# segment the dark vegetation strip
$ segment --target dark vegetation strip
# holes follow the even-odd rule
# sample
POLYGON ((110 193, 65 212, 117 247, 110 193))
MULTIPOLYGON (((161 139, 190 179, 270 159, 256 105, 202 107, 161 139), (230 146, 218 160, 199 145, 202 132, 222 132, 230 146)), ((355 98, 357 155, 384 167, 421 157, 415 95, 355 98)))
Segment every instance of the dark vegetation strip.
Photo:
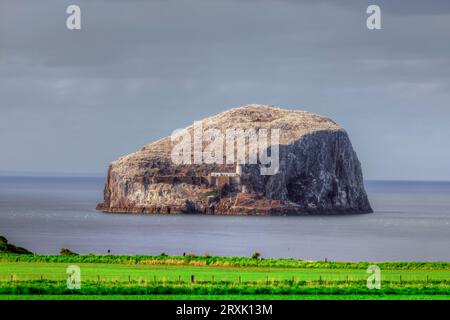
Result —
POLYGON ((367 269, 368 265, 375 264, 385 270, 450 270, 450 262, 348 262, 326 261, 308 261, 288 258, 283 259, 238 257, 202 256, 191 255, 181 256, 168 256, 164 254, 158 255, 95 255, 91 254, 87 255, 36 255, 0 254, 0 262, 37 262, 60 263, 95 263, 118 264, 139 264, 184 265, 239 267, 260 267, 283 268, 318 268, 341 269, 367 269))
POLYGON ((284 295, 353 295, 357 294, 372 295, 446 295, 450 294, 450 287, 447 285, 439 285, 409 284, 400 286, 396 284, 385 283, 380 290, 370 290, 363 283, 357 284, 344 284, 328 286, 315 284, 303 285, 275 285, 228 284, 224 283, 216 284, 151 284, 143 285, 116 283, 102 284, 92 282, 83 284, 80 290, 70 290, 63 282, 37 281, 31 281, 20 283, 8 284, 0 286, 0 295, 112 295, 180 294, 199 295, 230 295, 234 294, 247 295, 263 294, 284 295))

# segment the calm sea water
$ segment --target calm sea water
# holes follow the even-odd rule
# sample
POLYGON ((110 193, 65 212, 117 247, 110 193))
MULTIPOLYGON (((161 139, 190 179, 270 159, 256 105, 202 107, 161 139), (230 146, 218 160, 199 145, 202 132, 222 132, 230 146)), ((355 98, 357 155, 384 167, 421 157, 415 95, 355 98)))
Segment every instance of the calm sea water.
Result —
POLYGON ((108 249, 114 254, 157 254, 161 252, 176 255, 189 252, 200 254, 208 253, 214 255, 248 256, 256 250, 266 257, 292 257, 305 259, 358 260, 397 260, 450 261, 450 182, 367 182, 367 191, 375 213, 360 215, 282 217, 258 217, 186 215, 155 215, 107 214, 95 211, 95 206, 101 200, 104 178, 36 178, 0 177, 0 234, 5 235, 11 242, 29 249, 37 253, 57 253, 62 246, 81 253, 106 253, 108 249))

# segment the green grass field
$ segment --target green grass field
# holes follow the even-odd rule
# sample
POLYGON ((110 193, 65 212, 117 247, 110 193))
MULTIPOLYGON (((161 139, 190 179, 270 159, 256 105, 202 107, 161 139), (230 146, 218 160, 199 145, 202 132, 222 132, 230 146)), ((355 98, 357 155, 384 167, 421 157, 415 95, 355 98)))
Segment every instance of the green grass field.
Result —
MULTIPOLYGON (((0 295, 0 300, 365 300, 374 299, 374 296, 362 295, 139 295, 65 295, 0 295)), ((445 295, 382 295, 375 298, 379 300, 450 300, 449 296, 445 295)))
MULTIPOLYGON (((321 280, 326 281, 347 281, 367 280, 366 270, 360 269, 294 268, 246 267, 197 266, 193 265, 137 265, 94 263, 76 263, 81 269, 83 280, 106 282, 115 281, 145 281, 170 282, 174 281, 189 282, 193 274, 195 281, 231 281, 238 282, 240 277, 241 282, 252 281, 280 281, 284 280, 305 281, 321 280)), ((67 276, 66 269, 69 264, 65 263, 23 262, 0 262, 0 281, 10 280, 12 276, 14 280, 65 280, 67 276)), ((382 272, 382 279, 389 281, 416 281, 437 280, 450 280, 450 270, 393 270, 386 270, 382 272)))
POLYGON ((381 266, 382 286, 381 290, 369 290, 366 285, 368 275, 366 270, 369 263, 329 262, 313 262, 289 259, 264 259, 209 257, 125 256, 64 256, 0 255, 0 299, 187 299, 191 298, 200 299, 450 299, 450 263, 399 263, 372 263, 381 266), (82 286, 81 290, 69 290, 66 286, 67 275, 66 270, 69 265, 80 266, 82 286))

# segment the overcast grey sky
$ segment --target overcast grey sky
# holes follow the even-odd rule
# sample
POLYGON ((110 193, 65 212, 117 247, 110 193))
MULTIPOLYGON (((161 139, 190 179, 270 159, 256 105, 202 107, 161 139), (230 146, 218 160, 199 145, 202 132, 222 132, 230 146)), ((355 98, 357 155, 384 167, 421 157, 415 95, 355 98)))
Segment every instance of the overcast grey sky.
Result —
POLYGON ((236 106, 250 103, 271 104, 288 108, 305 110, 332 118, 347 130, 361 162, 365 179, 450 180, 450 1, 378 1, 210 0, 100 1, 45 1, 0 0, 0 173, 105 174, 109 162, 194 121, 236 106), (66 30, 66 7, 71 4, 79 4, 82 11, 82 31, 66 30), (367 4, 378 4, 382 11, 382 30, 371 31, 366 28, 367 4))

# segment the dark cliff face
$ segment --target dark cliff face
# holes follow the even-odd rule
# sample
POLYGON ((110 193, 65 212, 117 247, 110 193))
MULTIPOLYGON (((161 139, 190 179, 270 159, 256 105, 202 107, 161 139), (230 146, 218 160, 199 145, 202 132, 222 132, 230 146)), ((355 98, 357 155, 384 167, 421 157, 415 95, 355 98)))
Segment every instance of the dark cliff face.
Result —
POLYGON ((98 209, 107 212, 178 213, 280 215, 315 214, 364 213, 372 212, 364 187, 360 164, 346 132, 329 119, 298 111, 291 111, 265 106, 250 105, 232 110, 204 120, 207 126, 216 127, 222 130, 228 126, 256 126, 260 128, 278 128, 282 130, 279 149, 279 171, 273 175, 261 175, 260 164, 244 164, 237 183, 227 178, 222 178, 211 181, 210 172, 235 172, 235 165, 200 164, 176 165, 171 161, 170 152, 172 146, 168 137, 145 147, 140 151, 122 158, 110 165, 104 196, 104 202, 98 205, 98 209))
POLYGON ((364 188, 361 167, 347 134, 343 131, 318 131, 304 136, 294 144, 282 148, 282 157, 283 161, 279 175, 271 176, 266 186, 266 193, 268 197, 275 197, 292 202, 299 206, 301 211, 328 213, 351 212, 372 212, 364 188))

